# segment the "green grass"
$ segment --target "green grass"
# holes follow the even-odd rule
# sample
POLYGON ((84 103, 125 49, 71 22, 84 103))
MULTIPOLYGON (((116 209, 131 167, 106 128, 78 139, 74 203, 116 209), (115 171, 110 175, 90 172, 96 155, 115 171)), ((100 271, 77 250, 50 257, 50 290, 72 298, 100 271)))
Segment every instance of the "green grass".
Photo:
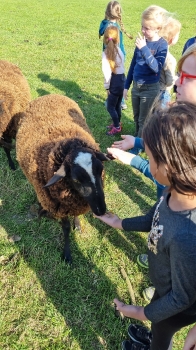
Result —
MULTIPOLYGON (((18 166, 15 172, 9 170, 4 152, 0 149, 0 239, 0 257, 4 256, 7 260, 1 263, 0 296, 0 349, 18 350, 63 349, 69 350, 106 349, 112 350, 120 348, 121 341, 127 337, 126 331, 130 320, 121 321, 115 317, 112 305, 113 298, 117 296, 126 302, 130 302, 126 284, 120 273, 120 265, 124 266, 133 285, 137 303, 143 306, 142 290, 150 284, 147 271, 142 270, 136 263, 137 254, 146 252, 146 234, 137 232, 127 233, 112 229, 93 218, 91 213, 81 217, 82 233, 71 231, 71 247, 74 262, 72 268, 61 261, 63 239, 60 226, 57 222, 44 219, 40 221, 29 213, 36 202, 35 193, 18 166), (14 243, 9 239, 14 235, 21 237, 20 241, 14 243)), ((0 35, 1 59, 5 59, 19 65, 29 82, 33 99, 44 94, 55 93, 66 95, 77 101, 83 111, 93 135, 104 153, 113 140, 105 135, 105 126, 109 122, 109 117, 104 107, 105 94, 101 69, 101 59, 102 41, 98 39, 98 26, 103 17, 107 2, 102 0, 97 1, 37 0, 1 0, 0 5, 1 20, 0 35)), ((156 200, 156 189, 150 181, 129 167, 115 162, 107 162, 106 167, 105 192, 108 209, 118 214, 122 218, 145 213, 156 200)), ((164 0, 155 3, 175 12, 182 23, 182 32, 178 43, 170 50, 179 59, 185 41, 195 33, 195 5, 193 1, 180 2, 164 0)), ((123 20, 126 30, 136 36, 140 28, 140 13, 152 2, 143 0, 137 1, 122 0, 123 20)), ((123 133, 130 134, 134 132, 131 103, 129 98, 127 110, 123 112, 123 133)), ((126 72, 128 69, 134 48, 134 42, 125 37, 125 45, 127 53, 126 72)), ((174 341, 174 350, 180 350, 187 332, 187 327, 176 335, 174 341)))

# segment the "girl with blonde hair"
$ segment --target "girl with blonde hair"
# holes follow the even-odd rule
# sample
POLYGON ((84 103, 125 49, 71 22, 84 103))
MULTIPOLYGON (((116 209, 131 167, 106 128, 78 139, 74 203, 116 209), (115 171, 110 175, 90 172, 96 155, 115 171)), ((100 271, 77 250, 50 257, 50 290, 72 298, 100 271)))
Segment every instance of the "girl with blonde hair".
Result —
MULTIPOLYGON (((120 3, 117 1, 110 1, 107 5, 105 12, 105 16, 104 20, 101 21, 99 29, 99 38, 103 36, 105 31, 106 30, 108 26, 115 26, 118 28, 119 32, 119 44, 120 48, 124 55, 124 57, 126 56, 125 47, 124 49, 123 33, 127 35, 130 39, 134 39, 131 35, 127 33, 124 27, 124 25, 122 21, 122 9, 120 3)), ((127 107, 123 99, 121 106, 122 109, 126 109, 127 107)), ((105 45, 103 41, 103 50, 105 49, 105 45)), ((107 105, 107 101, 106 104, 104 105, 107 105)))
POLYGON ((107 127, 108 128, 107 135, 112 136, 121 132, 121 127, 120 123, 121 117, 121 103, 123 95, 124 85, 125 81, 124 66, 124 55, 122 51, 119 46, 119 31, 117 27, 113 26, 109 26, 105 31, 104 36, 104 42, 105 48, 102 54, 102 69, 104 76, 104 86, 106 90, 108 95, 107 104, 107 109, 112 119, 112 124, 107 127))
POLYGON ((135 124, 135 136, 141 137, 144 122, 150 110, 155 99, 160 91, 160 85, 159 83, 161 70, 165 62, 168 46, 166 41, 162 36, 161 32, 167 23, 170 16, 169 12, 158 6, 152 5, 143 12, 141 18, 141 29, 143 37, 139 32, 135 42, 136 46, 125 84, 124 97, 126 100, 128 91, 133 81, 133 85, 131 93, 132 105, 135 124))

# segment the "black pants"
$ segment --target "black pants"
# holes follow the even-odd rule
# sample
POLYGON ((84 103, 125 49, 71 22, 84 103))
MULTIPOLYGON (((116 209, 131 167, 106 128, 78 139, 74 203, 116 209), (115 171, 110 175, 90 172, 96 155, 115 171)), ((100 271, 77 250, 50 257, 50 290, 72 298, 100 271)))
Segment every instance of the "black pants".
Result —
POLYGON ((125 75, 123 74, 116 74, 112 73, 112 75, 110 83, 109 93, 107 101, 107 109, 113 121, 114 126, 117 127, 119 126, 119 123, 121 119, 121 102, 123 97, 123 93, 125 81, 125 75))
MULTIPOLYGON (((153 323, 151 324, 152 336, 153 334, 150 350, 166 350, 169 348, 170 342, 174 334, 182 328, 196 322, 196 314, 194 315, 186 315, 185 313, 181 312, 169 318, 157 323, 153 323)), ((155 293, 152 299, 152 302, 158 299, 159 299, 158 293, 155 290, 155 293)))

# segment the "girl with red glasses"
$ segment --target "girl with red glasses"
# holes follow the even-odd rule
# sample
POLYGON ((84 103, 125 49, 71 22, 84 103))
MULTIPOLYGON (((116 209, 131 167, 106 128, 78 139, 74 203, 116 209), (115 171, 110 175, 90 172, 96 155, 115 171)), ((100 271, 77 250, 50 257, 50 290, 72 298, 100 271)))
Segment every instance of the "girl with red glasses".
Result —
POLYGON ((177 90, 177 92, 176 97, 177 101, 190 101, 195 104, 196 104, 196 44, 193 44, 187 49, 181 58, 178 63, 178 70, 180 73, 180 75, 176 82, 177 90))

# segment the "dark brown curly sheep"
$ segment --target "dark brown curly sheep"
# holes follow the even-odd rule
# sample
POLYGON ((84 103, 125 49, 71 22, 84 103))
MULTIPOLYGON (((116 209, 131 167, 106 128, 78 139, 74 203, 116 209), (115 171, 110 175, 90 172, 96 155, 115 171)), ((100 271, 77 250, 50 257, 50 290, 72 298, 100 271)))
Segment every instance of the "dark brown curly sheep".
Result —
POLYGON ((12 139, 15 138, 19 121, 21 118, 31 98, 29 85, 26 79, 19 68, 15 65, 9 62, 4 60, 0 60, 0 82, 1 80, 0 89, 0 146, 4 148, 8 159, 9 165, 11 169, 15 170, 15 167, 10 155, 10 151, 12 147, 12 139))
POLYGON ((78 215, 86 213, 90 208, 97 215, 103 215, 106 210, 103 188, 103 168, 102 161, 108 160, 107 156, 100 152, 98 144, 94 141, 82 112, 77 104, 72 100, 67 97, 59 95, 46 95, 31 102, 20 124, 16 139, 16 147, 17 159, 24 173, 34 188, 39 202, 44 210, 48 212, 53 218, 61 219, 62 226, 65 237, 64 259, 70 262, 71 258, 69 243, 70 224, 68 216, 74 216, 78 224, 78 215))

